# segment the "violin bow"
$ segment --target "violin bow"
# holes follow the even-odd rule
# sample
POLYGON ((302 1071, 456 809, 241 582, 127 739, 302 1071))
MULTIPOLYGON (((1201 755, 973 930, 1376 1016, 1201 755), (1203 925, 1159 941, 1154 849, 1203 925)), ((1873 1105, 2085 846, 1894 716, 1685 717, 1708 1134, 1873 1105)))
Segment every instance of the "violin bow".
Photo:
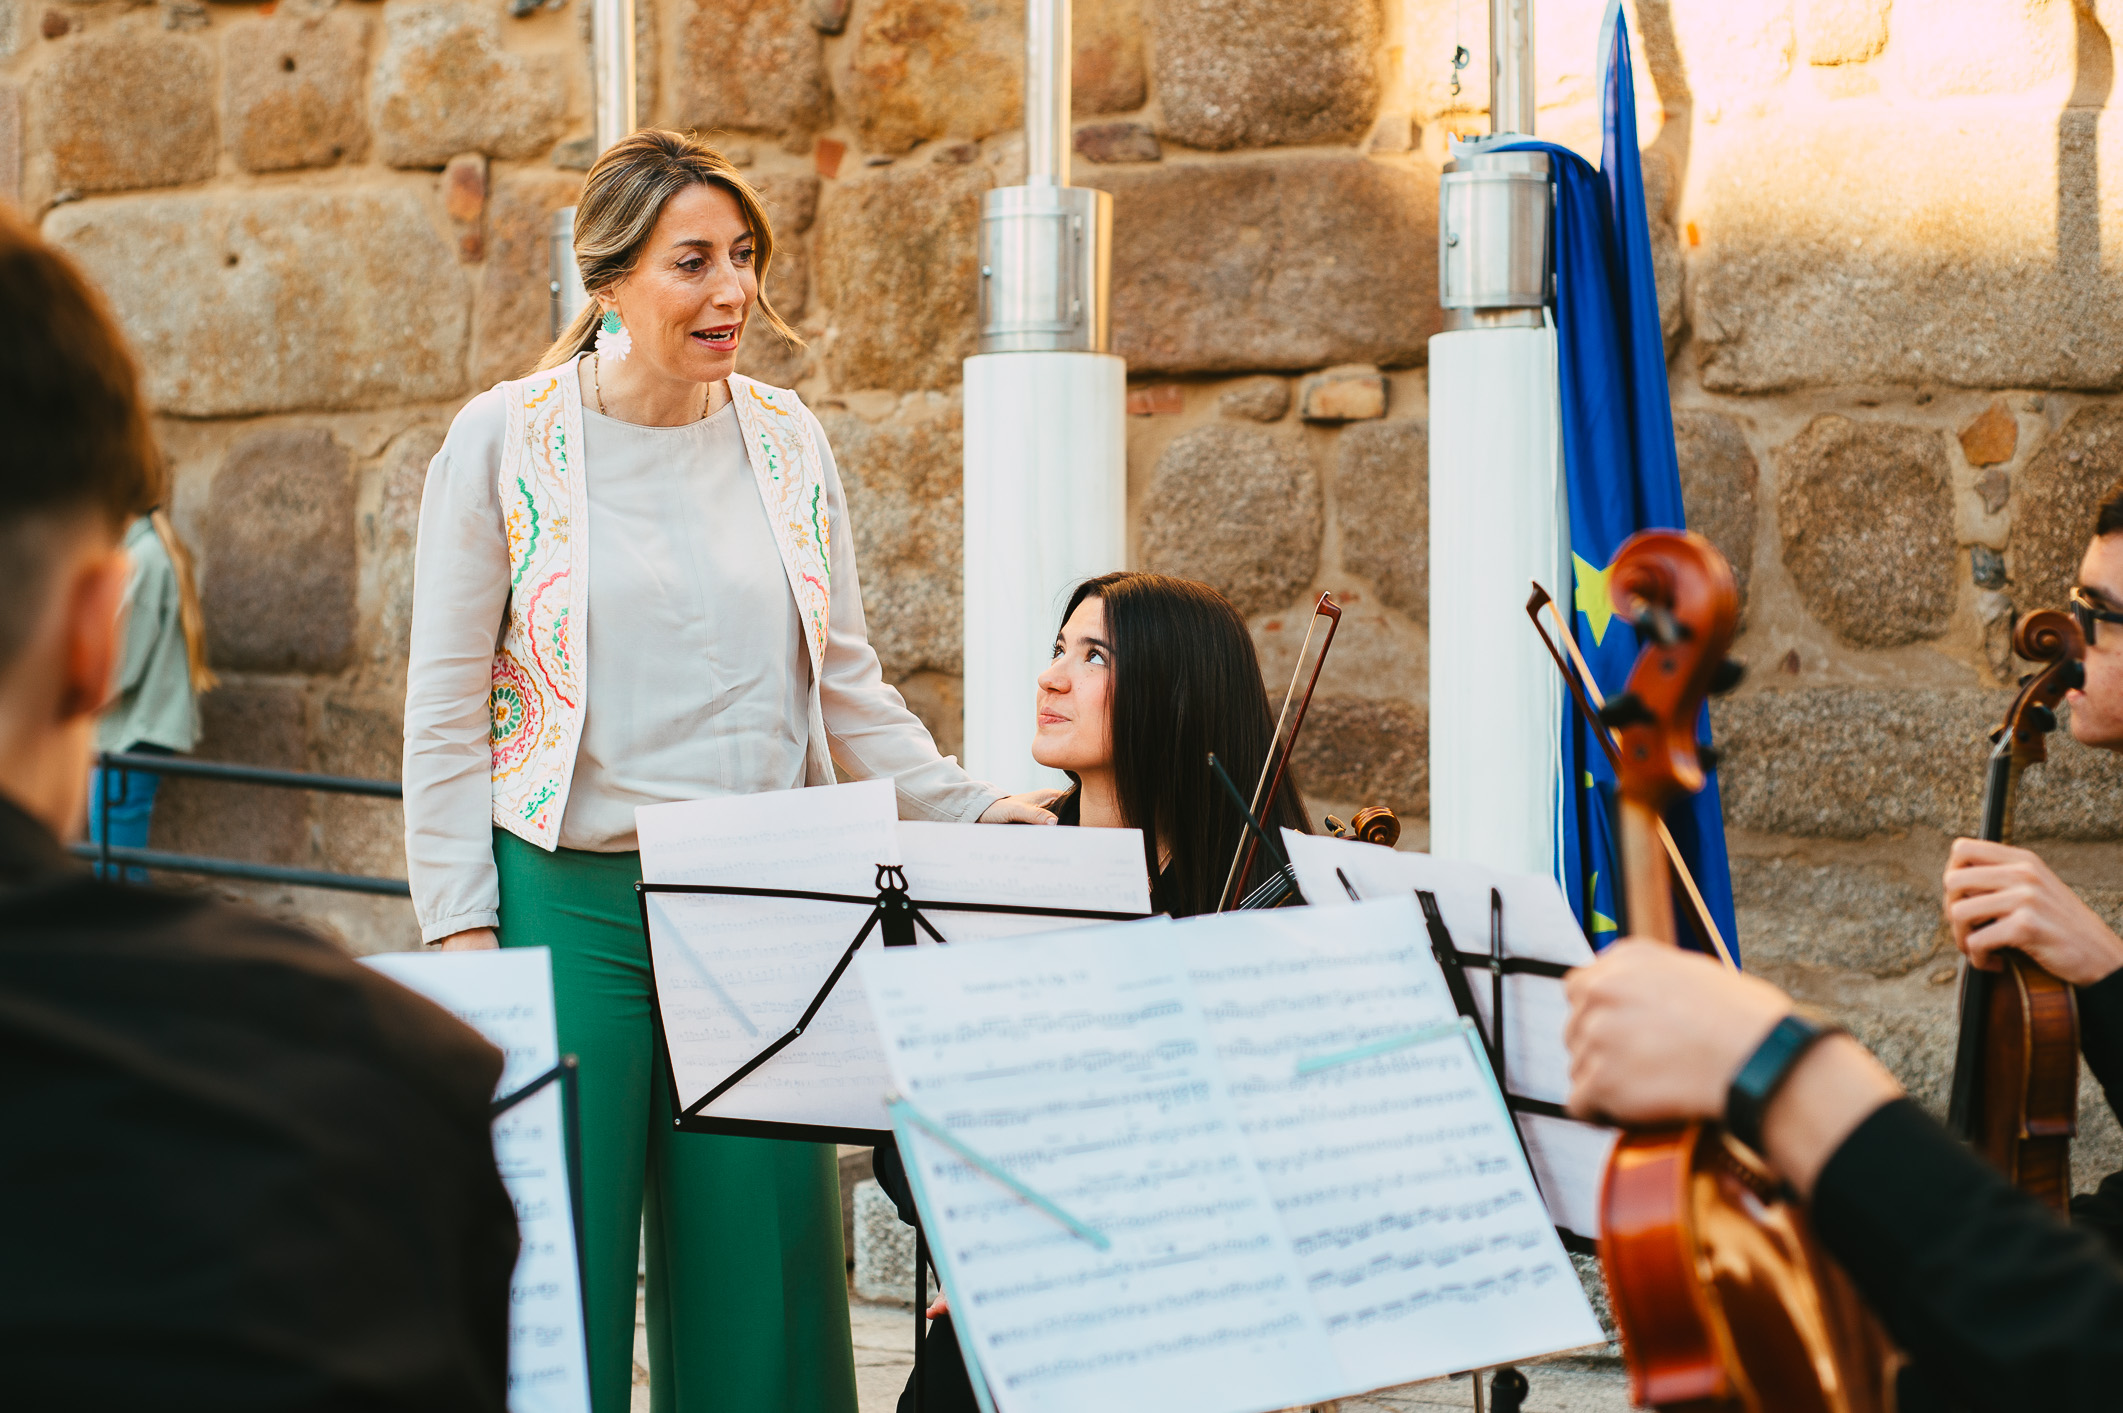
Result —
MULTIPOLYGON (((1535 581, 1525 608, 1595 739, 1599 742, 1612 768, 1619 769, 1619 749, 1612 731, 1599 719, 1605 700, 1559 609, 1547 591, 1535 581), (1544 607, 1557 622, 1557 636, 1569 653, 1569 665, 1539 616, 1544 607)), ((1732 971, 1740 970, 1737 963, 1663 818, 1658 822, 1658 836, 1691 906, 1694 921, 1705 938, 1711 942, 1716 954, 1732 971)))
MULTIPOLYGON (((1343 610, 1330 592, 1323 592, 1317 601, 1295 664, 1251 804, 1251 814, 1255 820, 1266 820, 1281 785, 1321 671, 1337 631, 1343 610), (1297 693, 1311 645, 1322 617, 1328 620, 1327 629, 1300 698, 1297 693)), ((1259 852, 1259 837, 1242 834, 1215 911, 1227 911, 1239 894, 1259 852)))

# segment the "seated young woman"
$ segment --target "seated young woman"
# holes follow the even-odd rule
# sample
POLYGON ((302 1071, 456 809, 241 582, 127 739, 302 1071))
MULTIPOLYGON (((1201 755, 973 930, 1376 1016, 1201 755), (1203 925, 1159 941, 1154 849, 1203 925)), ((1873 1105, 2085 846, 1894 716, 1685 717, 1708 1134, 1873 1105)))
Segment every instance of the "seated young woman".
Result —
MULTIPOLYGON (((1251 792, 1272 744, 1274 725, 1252 639, 1238 610, 1218 590, 1194 581, 1126 570, 1089 579, 1077 588, 1064 613, 1049 667, 1040 674, 1033 756, 1040 764, 1067 772, 1073 787, 1052 807, 1062 823, 1142 830, 1153 901, 1159 911, 1179 918, 1215 909, 1246 827, 1207 763, 1212 751, 1242 791, 1251 792)), ((1307 830, 1302 798, 1288 772, 1263 827, 1307 830)), ((1264 877, 1264 864, 1256 863, 1249 885, 1264 877)))
MULTIPOLYGON (((1075 590, 1063 614, 1051 663, 1039 676, 1033 759, 1070 775, 1073 786, 1051 806, 1063 825, 1140 828, 1155 909, 1179 918, 1215 909, 1245 829, 1236 807, 1214 777, 1206 759, 1213 751, 1242 791, 1251 791, 1270 750, 1275 728, 1253 643, 1241 616, 1226 597, 1204 583, 1126 570, 1087 580, 1075 590)), ((933 1322, 923 1336, 924 1413, 972 1413, 978 1407, 951 1327, 947 1303, 940 1294, 928 1310, 933 1322)), ((911 1194, 896 1148, 888 1142, 874 1152, 875 1177, 909 1225, 916 1220, 911 1194)), ((1263 826, 1307 829, 1299 789, 1288 773, 1263 826)), ((901 1413, 915 1413, 912 1380, 897 1405, 901 1413)), ((1250 882, 1259 882, 1264 866, 1257 863, 1250 882)))

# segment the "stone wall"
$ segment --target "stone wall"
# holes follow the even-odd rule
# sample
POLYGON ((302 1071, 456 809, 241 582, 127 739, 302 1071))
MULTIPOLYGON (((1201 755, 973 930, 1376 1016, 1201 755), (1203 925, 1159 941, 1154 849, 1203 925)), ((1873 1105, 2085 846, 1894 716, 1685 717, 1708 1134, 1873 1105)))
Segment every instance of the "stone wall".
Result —
MULTIPOLYGON (((1661 299, 1690 515, 1742 568, 1751 682, 1719 711, 1743 948, 1762 970, 1848 1015, 1934 1101, 1943 1079, 1952 987, 1934 896, 1947 841, 1971 825, 1982 734, 2015 671, 2004 648, 2012 611, 2059 601, 2099 488, 2123 471, 2123 282, 2102 235, 2123 207, 2112 87, 2123 0, 1638 0, 1630 6, 1661 299)), ((208 756, 395 776, 412 536, 424 466, 466 396, 529 365, 545 339, 545 213, 570 199, 589 154, 584 0, 278 0, 277 4, 12 3, 0 28, 0 183, 101 281, 142 352, 178 472, 177 521, 200 551, 223 689, 208 699, 208 756)), ((1435 331, 1435 189, 1449 134, 1486 128, 1484 10, 1461 0, 1077 0, 1077 180, 1115 194, 1115 346, 1131 361, 1130 490, 1134 562, 1218 583, 1248 612, 1272 681, 1286 673, 1311 595, 1333 587, 1351 606, 1301 761, 1321 807, 1378 801, 1426 815, 1426 338, 1435 331), (1449 56, 1457 39, 1473 54, 1456 97, 1449 56)), ((800 389, 826 420, 850 487, 871 615, 887 669, 951 750, 959 736, 959 360, 972 351, 976 194, 1019 179, 1020 7, 1009 0, 641 0, 642 118, 710 130, 766 190, 784 241, 770 284, 809 347, 750 342, 742 367, 800 389)), ((158 843, 397 874, 397 814, 377 805, 173 789, 158 843)), ((2110 911, 2123 911, 2116 768, 2068 745, 2028 788, 2023 824, 2110 911)), ((1538 63, 1541 131, 1596 154, 1598 0, 1541 0, 1538 63)), ((402 904, 278 896, 363 950, 410 940, 402 904)))

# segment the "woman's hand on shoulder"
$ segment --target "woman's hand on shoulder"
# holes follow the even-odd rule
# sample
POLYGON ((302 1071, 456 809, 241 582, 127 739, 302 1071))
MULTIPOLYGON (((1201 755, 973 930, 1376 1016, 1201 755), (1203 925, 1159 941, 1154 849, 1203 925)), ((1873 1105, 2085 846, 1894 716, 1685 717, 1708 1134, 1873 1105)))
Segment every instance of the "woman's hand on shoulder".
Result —
POLYGON ((997 799, 979 817, 978 822, 985 824, 1058 824, 1058 819, 1050 808, 1065 790, 1049 788, 1030 791, 997 799))

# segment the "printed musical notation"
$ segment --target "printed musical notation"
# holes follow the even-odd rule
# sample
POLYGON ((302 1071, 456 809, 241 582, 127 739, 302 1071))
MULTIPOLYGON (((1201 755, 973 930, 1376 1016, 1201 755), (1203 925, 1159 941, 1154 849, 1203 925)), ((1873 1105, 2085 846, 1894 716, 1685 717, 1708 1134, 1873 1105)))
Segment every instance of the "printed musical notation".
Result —
MULTIPOLYGON (((1497 894, 1505 956, 1572 966, 1589 963, 1594 955, 1554 880, 1492 870, 1462 861, 1284 830, 1284 838, 1303 891, 1314 904, 1340 911, 1348 905, 1350 889, 1366 900, 1412 896, 1417 889, 1432 894, 1458 951, 1487 955, 1492 948, 1492 889, 1497 894)), ((1563 1117, 1521 1111, 1518 1130, 1555 1224, 1587 1238, 1599 1235, 1598 1195, 1616 1133, 1611 1129, 1563 1117)), ((1569 1099, 1569 1060, 1563 1038, 1568 1006, 1561 981, 1553 976, 1519 973, 1505 975, 1505 1087, 1515 1096, 1559 1107, 1569 1099)), ((1472 999, 1485 1034, 1493 1027, 1492 974, 1484 967, 1467 970, 1472 999)), ((1417 943, 1428 951, 1427 933, 1417 943)))
POLYGON ((1082 930, 1062 954, 1013 944, 858 959, 896 1086, 953 1137, 1111 1240, 1103 1253, 913 1127, 899 1133, 964 1344, 1003 1413, 1086 1408, 1252 1410, 1313 1403, 1440 1373, 1598 1341, 1599 1333, 1535 1189, 1498 1094, 1454 1014, 1411 901, 1324 912, 1308 908, 1082 930), (1299 1076, 1297 1062, 1443 1022, 1445 1038, 1299 1076))
MULTIPOLYGON (((588 1371, 567 1157, 562 1086, 554 1081, 506 1111, 491 1125, 497 1166, 517 1213, 521 1246, 511 1284, 509 1413, 590 1413, 588 1371)), ((510 1095, 553 1069, 559 1058, 548 949, 540 947, 467 952, 388 953, 363 959, 367 964, 453 1013, 503 1051, 506 1064, 495 1097, 510 1095)))
MULTIPOLYGON (((912 898, 1147 914, 1149 901, 1140 834, 1132 830, 1043 829, 900 822, 889 780, 645 807, 636 811, 646 881, 844 893, 863 903, 649 892, 646 902, 651 957, 680 1108, 691 1105, 793 1028, 840 961, 870 912, 880 865, 899 867, 912 898)), ((859 979, 850 972, 835 986, 801 1036, 699 1112, 706 1117, 851 1130, 883 1130, 884 1064, 859 979)), ((938 910, 923 910, 936 930, 952 943, 1069 929, 1081 921, 1049 916, 938 910)), ((864 949, 878 949, 884 939, 874 930, 864 949)), ((927 930, 916 928, 917 945, 933 944, 927 930)))

